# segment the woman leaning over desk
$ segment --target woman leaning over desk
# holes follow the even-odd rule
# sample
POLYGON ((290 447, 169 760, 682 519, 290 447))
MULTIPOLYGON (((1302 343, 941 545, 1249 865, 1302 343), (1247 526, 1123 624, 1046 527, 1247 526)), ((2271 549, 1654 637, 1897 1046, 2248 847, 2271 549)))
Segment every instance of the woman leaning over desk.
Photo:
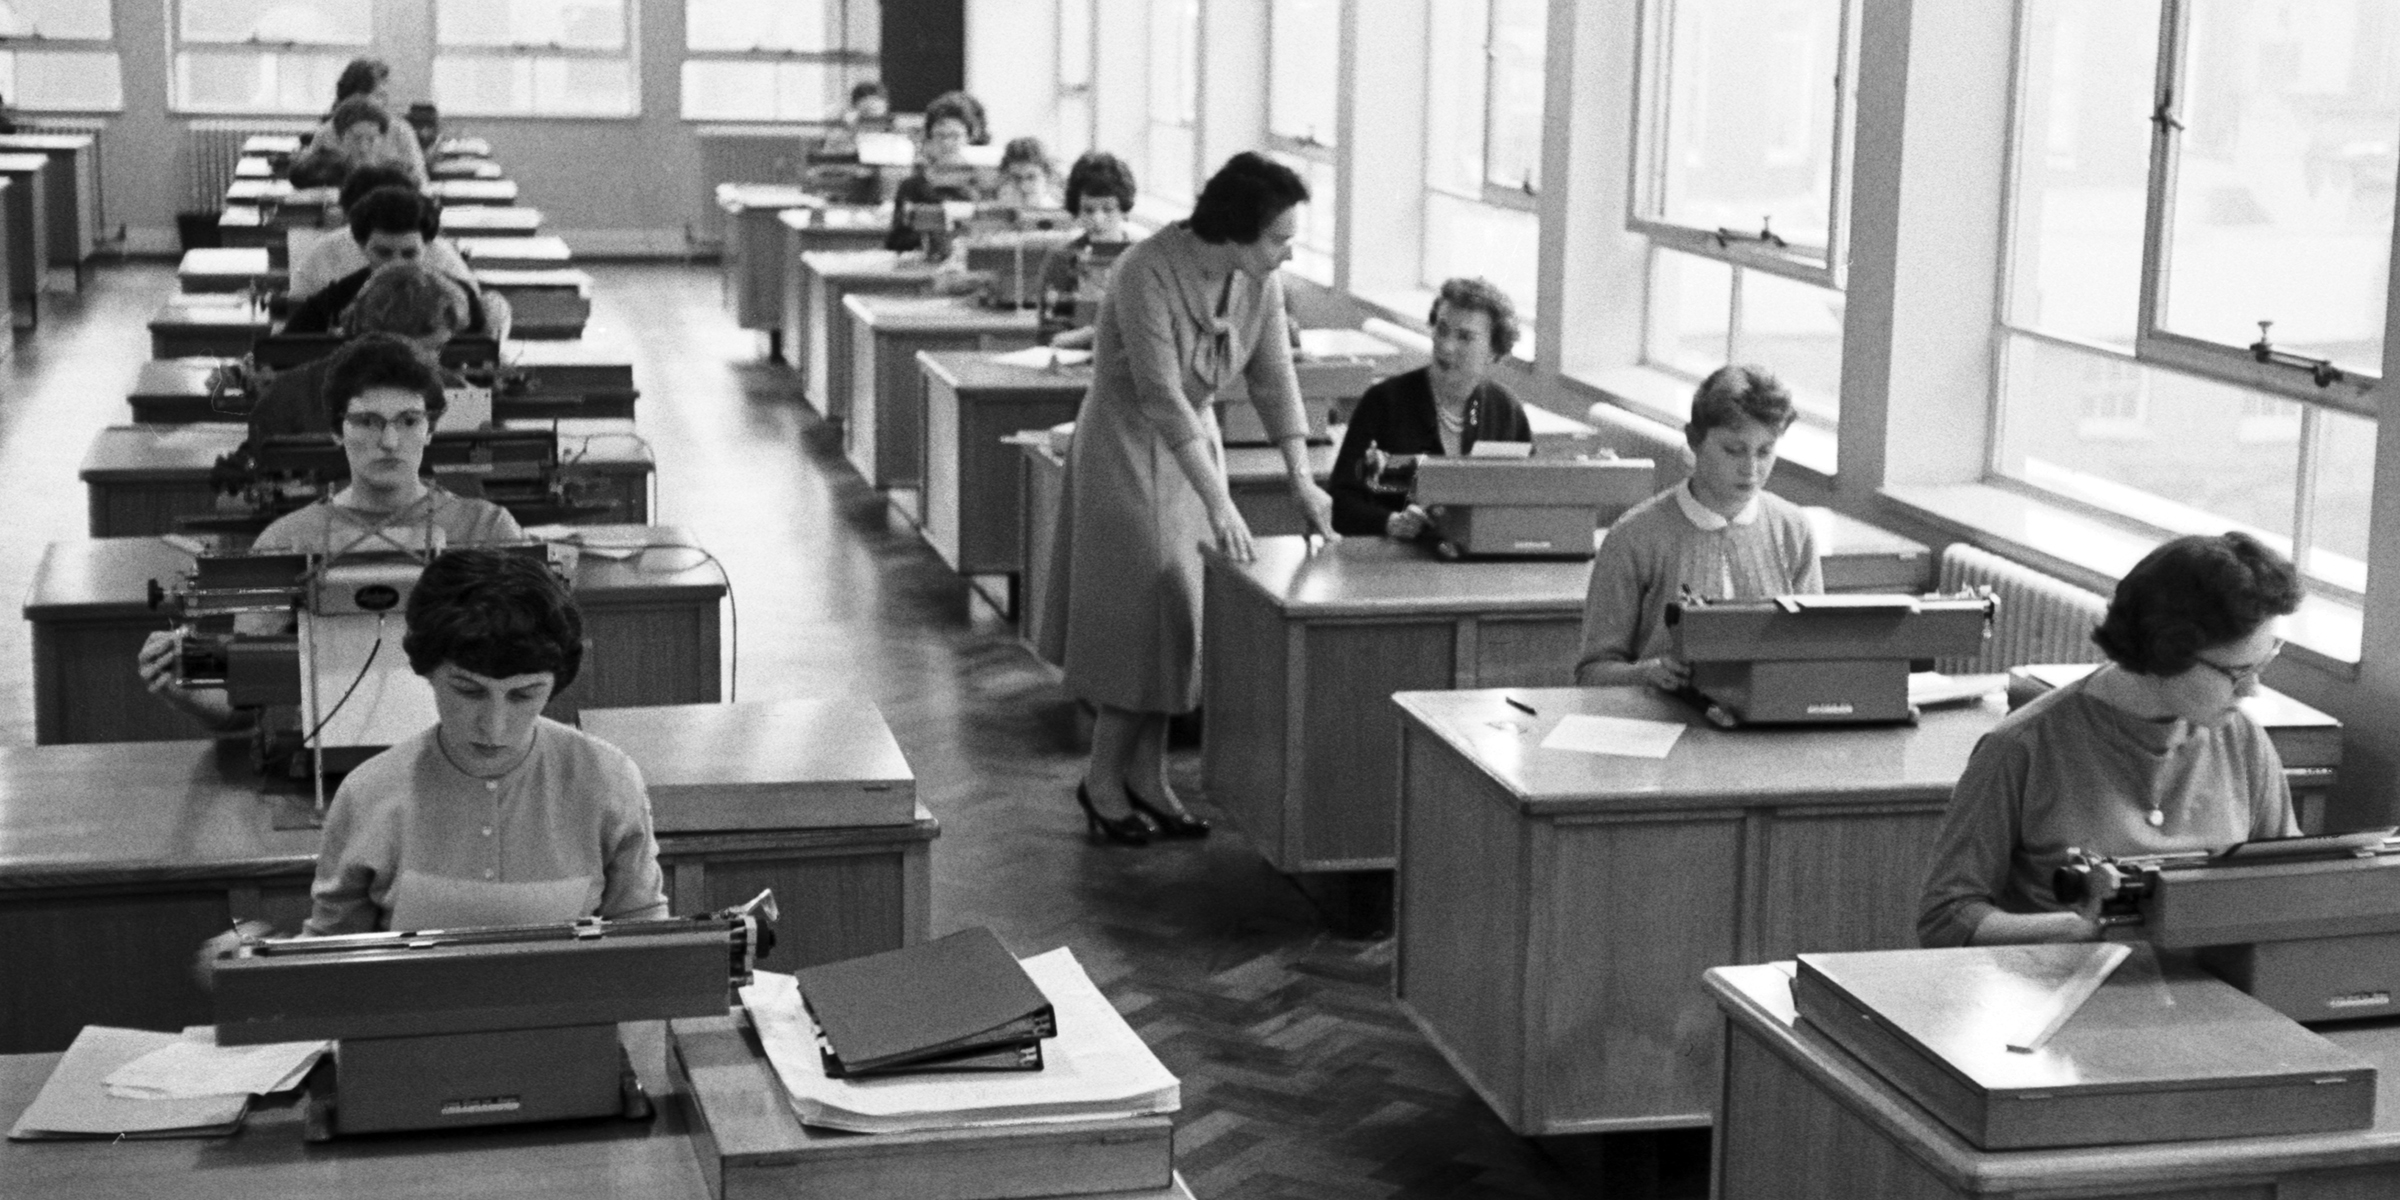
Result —
POLYGON ((1490 369, 1514 347, 1521 330, 1511 301, 1498 287, 1481 278, 1452 278, 1443 284, 1428 316, 1433 342, 1430 365, 1376 382, 1359 398, 1332 468, 1331 491, 1335 504, 1335 527, 1341 534, 1413 540, 1428 530, 1428 514, 1401 495, 1380 492, 1368 485, 1367 475, 1393 458, 1470 454, 1477 441, 1530 442, 1532 434, 1521 404, 1507 389, 1487 379, 1490 369))
POLYGON ((1240 562, 1253 557, 1251 534, 1229 491, 1213 398, 1238 372, 1281 453, 1290 486, 1312 529, 1332 537, 1331 499, 1312 481, 1277 269, 1289 257, 1307 187, 1290 169, 1247 151, 1230 159, 1204 186, 1191 216, 1126 251, 1115 266, 1097 321, 1093 380, 1081 404, 1068 456, 1050 595, 1060 598, 1039 633, 1048 656, 1064 665, 1068 691, 1098 708, 1091 758, 1076 794, 1092 836, 1139 845, 1153 836, 1202 836, 1209 826, 1188 813, 1166 782, 1164 755, 1168 717, 1198 704, 1202 543, 1240 562))
POLYGON ((2090 897, 2074 907, 2056 901, 2049 880, 2074 850, 2109 857, 2224 848, 2237 842, 2297 833, 2281 761, 2263 729, 2238 707, 2280 648, 2275 619, 2295 612, 2303 592, 2292 564, 2245 533, 2173 539, 2150 553, 2123 578, 2093 639, 2110 660, 2091 674, 2041 697, 2005 719, 1980 740, 1955 788, 1921 900, 1917 934, 1925 946, 2096 940, 2098 908, 2116 888, 2109 871, 2096 872, 2090 897))

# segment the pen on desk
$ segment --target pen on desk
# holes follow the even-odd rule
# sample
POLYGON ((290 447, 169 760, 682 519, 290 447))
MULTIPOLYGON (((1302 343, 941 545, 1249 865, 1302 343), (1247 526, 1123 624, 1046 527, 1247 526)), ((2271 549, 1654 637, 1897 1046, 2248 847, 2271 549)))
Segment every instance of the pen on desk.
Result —
POLYGON ((1504 701, 1511 707, 1516 709, 1529 716, 1539 716, 1535 709, 1513 697, 1504 697, 1504 701))

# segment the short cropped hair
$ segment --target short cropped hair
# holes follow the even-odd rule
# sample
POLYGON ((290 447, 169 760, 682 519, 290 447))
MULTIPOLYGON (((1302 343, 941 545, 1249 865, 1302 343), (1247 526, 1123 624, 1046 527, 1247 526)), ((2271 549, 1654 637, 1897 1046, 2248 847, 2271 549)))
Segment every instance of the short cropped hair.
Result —
POLYGON ((938 96, 927 104, 923 114, 925 128, 929 133, 937 122, 944 120, 954 120, 965 126, 970 144, 980 145, 988 144, 989 138, 985 109, 980 101, 965 91, 951 91, 938 96))
POLYGON ((382 86, 392 72, 390 66, 382 60, 370 57, 351 59, 336 81, 336 102, 373 92, 382 86))
POLYGON ((1210 244, 1251 243, 1284 212, 1311 199, 1307 186, 1292 169, 1250 150, 1234 154, 1205 184, 1188 219, 1191 231, 1210 244))
POLYGON ((371 123, 381 132, 388 132, 390 125, 390 115, 371 98, 363 95, 347 97, 335 105, 330 116, 330 126, 338 137, 357 125, 371 123))
POLYGON ((888 99, 888 91, 879 80, 866 80, 854 84, 850 90, 850 102, 853 106, 867 99, 878 97, 888 99))
POLYGON ((347 222, 353 240, 362 246, 376 233, 418 233, 429 243, 439 234, 440 209, 435 202, 412 188, 386 187, 369 192, 346 210, 347 222))
POLYGON ((1713 371, 1696 390, 1685 432, 1688 445, 1698 449, 1711 429, 1731 426, 1746 420, 1762 425, 1781 436, 1797 417, 1790 392, 1770 371, 1756 365, 1732 364, 1713 371))
POLYGON ((440 337, 446 339, 468 326, 473 318, 464 286, 421 263, 395 262, 371 274, 343 314, 344 330, 352 335, 378 333, 413 339, 440 337))
POLYGON ((1453 277, 1442 284, 1427 317, 1429 325, 1435 323, 1445 305, 1455 310, 1479 311, 1487 315, 1490 323, 1490 344, 1494 356, 1505 357, 1521 337, 1521 324, 1510 299, 1498 286, 1480 277, 1453 277))
POLYGON ((2293 563, 2248 534, 2230 532, 2216 536, 2193 535, 2170 540, 2147 554, 2121 580, 2092 641, 2116 664, 2139 675, 2174 676, 2190 669, 2203 651, 2247 638, 2273 618, 2296 612, 2304 592, 2293 563))
POLYGON ((1107 152, 1091 151, 1080 156, 1072 165, 1067 176, 1064 192, 1064 208, 1071 214, 1080 214, 1082 200, 1088 196, 1112 196, 1117 199, 1120 212, 1131 212, 1136 198, 1136 181, 1132 170, 1122 160, 1107 152))
POLYGON ((1038 137, 1023 136, 1009 140, 1004 147, 1000 165, 1002 172, 1013 166, 1028 163, 1038 165, 1047 174, 1055 174, 1055 168, 1044 145, 1038 137))
POLYGON ((346 213, 368 194, 387 187, 416 191, 415 183, 403 168, 387 164, 376 163, 354 167, 345 178, 337 198, 338 205, 346 213))
POLYGON ((350 402, 367 391, 379 388, 396 388, 418 394, 424 399, 429 417, 438 421, 448 403, 439 368, 411 343, 389 333, 367 333, 352 340, 331 354, 326 371, 323 396, 331 428, 340 431, 350 402))
POLYGON ((486 677, 504 678, 548 672, 555 676, 555 690, 564 691, 577 676, 584 650, 583 622, 571 591, 540 560, 487 547, 445 550, 425 568, 413 588, 406 609, 403 647, 412 670, 426 676, 446 663, 486 677))

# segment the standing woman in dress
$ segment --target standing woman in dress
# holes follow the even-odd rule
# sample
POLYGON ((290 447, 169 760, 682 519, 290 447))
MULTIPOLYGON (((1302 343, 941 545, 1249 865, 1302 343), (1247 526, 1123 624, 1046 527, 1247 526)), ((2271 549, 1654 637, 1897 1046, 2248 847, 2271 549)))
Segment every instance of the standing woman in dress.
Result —
POLYGON ((1091 758, 1076 794, 1092 836, 1127 843, 1206 835, 1208 823, 1189 814, 1166 780, 1165 747, 1169 717, 1199 703, 1201 545, 1211 545, 1236 562, 1253 558, 1252 536, 1229 491, 1213 398, 1239 375, 1281 453, 1292 492, 1313 530, 1333 540, 1331 497, 1312 480, 1277 268, 1289 258, 1307 188, 1291 169, 1249 151, 1231 158, 1204 187, 1191 216, 1124 252, 1097 317, 1093 381, 1081 405, 1071 446, 1049 595, 1060 598, 1039 632, 1048 656, 1064 665, 1067 690, 1097 708, 1091 758))

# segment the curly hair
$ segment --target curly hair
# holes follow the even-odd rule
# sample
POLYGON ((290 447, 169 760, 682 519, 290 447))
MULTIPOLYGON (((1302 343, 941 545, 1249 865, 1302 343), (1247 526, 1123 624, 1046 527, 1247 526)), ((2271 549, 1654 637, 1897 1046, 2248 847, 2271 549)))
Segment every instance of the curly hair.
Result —
POLYGON ((980 101, 966 91, 951 91, 940 95, 927 103, 923 115, 924 127, 928 132, 941 120, 954 120, 965 126, 970 144, 983 145, 988 143, 989 135, 985 110, 980 101))
POLYGON ((389 77, 391 69, 387 62, 377 58, 362 57, 350 60, 336 81, 336 102, 376 91, 389 77))
POLYGON ((345 331, 352 334, 385 333, 407 338, 449 337, 466 328, 472 321, 469 301, 463 285, 420 263, 394 262, 372 273, 342 315, 345 331))
POLYGON ((1798 416, 1789 391, 1770 371, 1756 365, 1734 364, 1721 367, 1705 378, 1695 393, 1685 431, 1688 444, 1697 449, 1712 429, 1731 426, 1747 419, 1782 435, 1798 416))
POLYGON ((445 663, 488 677, 504 678, 548 672, 555 676, 555 691, 564 691, 577 676, 584 651, 583 622, 571 591, 539 559, 489 548, 463 548, 444 551, 425 568, 411 593, 406 610, 406 631, 402 644, 412 670, 426 676, 445 663))
POLYGON ((337 204, 346 213, 367 195, 387 187, 398 188, 413 192, 417 190, 414 182, 403 168, 385 164, 369 164, 353 168, 343 180, 337 198, 337 204))
POLYGON ((1189 228, 1206 243, 1253 243, 1282 213, 1310 199, 1309 189, 1293 170, 1251 150, 1233 155, 1205 184, 1189 218, 1189 228))
POLYGON ((1131 212, 1137 195, 1135 177, 1129 166, 1111 153, 1091 150, 1081 156, 1070 166, 1064 190, 1064 208, 1071 214, 1080 214, 1082 200, 1086 197, 1114 196, 1117 200, 1120 212, 1131 212))
POLYGON ((2114 663, 2137 674, 2172 677, 2192 668, 2202 651, 2246 639, 2273 618, 2296 612, 2304 592, 2294 564, 2247 533, 2231 532, 2216 536, 2195 535, 2173 539, 2152 550, 2120 580, 2103 619, 2091 639, 2114 663))
POLYGON ((1490 349, 1496 357, 1505 357, 1520 339, 1522 327, 1511 300, 1500 288, 1481 277, 1453 277, 1442 284, 1427 317, 1428 325, 1436 323, 1445 304, 1455 310, 1483 312, 1490 319, 1490 349))
POLYGON ((374 233, 419 233, 428 244, 439 234, 440 208, 435 201, 410 187, 385 187, 366 194, 346 210, 347 225, 352 239, 363 247, 374 233))
POLYGON ((358 124, 372 124, 380 132, 388 132, 391 123, 389 114, 371 98, 361 95, 346 98, 336 104, 330 113, 329 122, 336 137, 345 134, 358 124))
POLYGON ((422 396, 429 417, 437 421, 446 409, 447 399, 438 367, 412 344, 390 332, 362 333, 335 351, 328 360, 322 394, 331 429, 340 430, 350 402, 367 391, 379 388, 395 388, 422 396))

